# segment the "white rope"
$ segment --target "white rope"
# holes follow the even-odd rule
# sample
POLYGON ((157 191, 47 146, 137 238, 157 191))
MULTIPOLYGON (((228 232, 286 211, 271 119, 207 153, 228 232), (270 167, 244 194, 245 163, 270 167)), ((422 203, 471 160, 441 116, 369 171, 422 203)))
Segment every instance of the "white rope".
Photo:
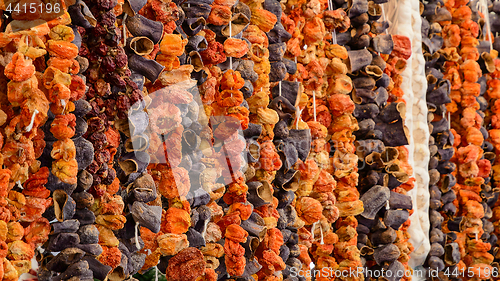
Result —
POLYGON ((314 230, 316 225, 319 221, 319 220, 315 222, 312 224, 311 232, 312 236, 312 240, 314 240, 315 235, 314 234, 314 230))
POLYGON ((61 99, 61 103, 63 106, 63 111, 67 110, 66 109, 66 105, 67 105, 65 100, 63 99, 61 99))
POLYGON ((448 110, 448 130, 452 129, 451 128, 451 114, 448 110))
MULTIPOLYGON (((229 38, 232 38, 232 18, 229 23, 229 38)), ((232 69, 232 57, 229 57, 230 63, 230 69, 232 69)))
POLYGON ((126 31, 126 26, 125 22, 127 17, 127 15, 125 12, 123 19, 122 27, 123 31, 124 45, 126 45, 127 36, 126 31))
MULTIPOLYGON (((490 47, 490 52, 493 48, 492 43, 491 32, 490 21, 488 8, 487 4, 485 0, 481 0, 483 11, 483 12, 485 19, 486 29, 488 40, 490 47)), ((486 41, 486 36, 484 36, 483 37, 486 41)))
POLYGON ((202 233, 202 237, 206 240, 205 236, 206 236, 207 231, 208 227, 207 229, 208 223, 211 221, 207 220, 206 220, 204 224, 204 229, 202 233))
POLYGON ((323 231, 320 223, 320 229, 321 237, 320 244, 323 245, 324 245, 324 240, 323 231))
MULTIPOLYGON (((382 12, 382 16, 384 20, 385 21, 386 21, 386 17, 384 9, 384 5, 382 4, 380 4, 382 12)), ((386 29, 385 28, 385 33, 388 34, 388 30, 386 29)))
POLYGON ((39 112, 36 108, 32 115, 30 124, 25 128, 26 132, 30 132, 33 128, 35 118, 37 113, 39 113, 39 112))
POLYGON ((136 246, 139 250, 141 248, 140 245, 138 238, 138 232, 139 222, 136 222, 135 229, 135 240, 136 246))
MULTIPOLYGON (((337 44, 336 35, 336 30, 335 27, 332 33, 332 44, 336 45, 337 44)), ((332 0, 328 0, 328 10, 332 10, 333 8, 332 0)))
POLYGON ((155 281, 158 281, 158 269, 156 265, 155 268, 155 281))
MULTIPOLYGON (((280 98, 282 94, 281 81, 279 81, 279 96, 280 98)), ((281 110, 282 110, 282 106, 280 101, 278 108, 281 110)))
POLYGON ((298 127, 299 125, 300 116, 303 110, 297 109, 296 114, 297 115, 296 118, 296 128, 297 130, 300 128, 298 127))
POLYGON ((314 119, 315 123, 317 121, 316 116, 316 98, 315 91, 313 91, 313 107, 314 119))

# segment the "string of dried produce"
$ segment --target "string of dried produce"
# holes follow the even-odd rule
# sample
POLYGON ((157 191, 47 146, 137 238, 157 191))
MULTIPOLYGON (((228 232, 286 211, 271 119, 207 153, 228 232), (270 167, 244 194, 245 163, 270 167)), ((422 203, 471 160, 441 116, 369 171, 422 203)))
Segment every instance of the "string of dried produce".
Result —
POLYGON ((493 2, 488 8, 489 15, 483 5, 472 6, 472 10, 475 15, 480 13, 473 8, 479 8, 483 6, 481 13, 485 16, 489 16, 489 22, 485 20, 481 33, 484 40, 479 42, 478 48, 481 48, 484 52, 479 60, 482 69, 484 74, 481 78, 481 96, 477 97, 480 106, 480 110, 485 113, 483 126, 487 131, 488 138, 483 142, 484 158, 491 162, 491 171, 488 178, 485 178, 485 185, 480 192, 483 199, 483 206, 485 210, 485 216, 489 221, 483 220, 483 227, 486 233, 481 237, 492 246, 487 252, 495 257, 492 263, 493 270, 498 270, 498 254, 496 250, 498 247, 498 225, 497 221, 498 203, 498 190, 496 189, 498 181, 498 167, 497 148, 498 129, 495 104, 498 96, 498 69, 499 59, 494 57, 498 50, 498 27, 495 23, 498 17, 498 5, 493 2), (497 35, 492 43, 493 34, 497 35))
MULTIPOLYGON (((399 68, 397 65, 406 64, 406 62, 411 56, 411 42, 408 37, 397 35, 393 35, 394 47, 393 51, 387 60, 386 73, 391 72, 390 76, 394 84, 394 88, 389 91, 389 97, 394 99, 398 96, 394 92, 400 91, 404 93, 402 89, 402 71, 404 71, 404 67, 399 68)), ((411 252, 414 250, 413 245, 409 242, 410 236, 408 229, 411 223, 409 217, 413 214, 414 210, 413 206, 407 209, 402 207, 395 206, 394 210, 388 211, 384 218, 391 216, 397 217, 402 223, 398 229, 397 224, 393 227, 396 231, 398 235, 396 242, 401 254, 397 260, 403 264, 405 271, 410 271, 411 269, 408 264, 411 252)), ((410 153, 407 147, 403 147, 404 141, 402 143, 396 144, 399 155, 395 162, 399 167, 394 169, 389 166, 386 170, 401 183, 394 191, 403 195, 407 195, 414 187, 415 178, 410 178, 413 174, 413 159, 410 163, 410 153)), ((399 127, 398 129, 392 128, 388 130, 392 131, 399 131, 398 134, 402 134, 409 138, 406 132, 407 128, 404 124, 403 128, 399 127)), ((403 125, 406 121, 404 112, 400 112, 403 120, 403 125)))
POLYGON ((426 95, 429 113, 429 123, 431 135, 429 142, 430 159, 429 164, 429 189, 430 195, 429 210, 429 217, 431 228, 429 234, 431 246, 426 263, 432 269, 441 271, 447 266, 452 266, 459 262, 458 243, 448 241, 442 230, 442 223, 444 218, 441 214, 455 215, 456 209, 452 202, 456 198, 455 193, 439 182, 445 182, 444 178, 453 182, 455 178, 453 174, 441 174, 437 169, 440 164, 450 158, 442 158, 444 153, 439 153, 450 149, 453 144, 453 136, 448 125, 448 116, 445 104, 451 102, 450 95, 451 85, 449 80, 443 78, 442 67, 442 63, 438 63, 438 58, 442 56, 438 51, 443 47, 442 27, 436 19, 436 11, 431 8, 434 4, 432 2, 424 6, 422 22, 422 34, 426 34, 428 38, 423 38, 423 42, 424 56, 426 60, 426 71, 428 87, 426 95), (437 121, 445 122, 447 126, 438 126, 434 127, 433 122, 437 121))
POLYGON ((256 252, 255 240, 250 237, 244 222, 250 219, 255 207, 247 201, 247 192, 249 188, 245 182, 244 167, 247 161, 244 159, 245 141, 238 131, 247 129, 249 125, 248 108, 241 90, 245 85, 245 81, 240 72, 240 58, 246 55, 249 49, 249 43, 242 39, 237 39, 232 36, 241 36, 244 26, 248 25, 249 9, 244 3, 235 6, 235 1, 214 5, 208 22, 220 26, 220 33, 216 31, 215 36, 220 37, 226 59, 219 70, 215 69, 211 70, 226 72, 217 74, 219 80, 215 88, 215 101, 211 104, 210 123, 213 133, 215 153, 223 182, 226 186, 226 192, 218 203, 224 207, 228 207, 221 218, 215 221, 220 229, 223 239, 224 257, 221 258, 216 272, 220 278, 247 276, 257 273, 262 267, 256 260, 246 258, 253 255, 253 253, 245 254, 252 240, 255 248, 248 251, 256 252), (225 6, 228 11, 232 5, 234 14, 229 13, 227 22, 217 22, 213 16, 225 6), (239 9, 245 10, 247 21, 233 27, 239 9))
MULTIPOLYGON (((483 156, 478 165, 480 168, 480 176, 484 178, 484 185, 482 185, 480 195, 482 199, 480 203, 483 207, 484 211, 484 217, 482 218, 484 234, 480 237, 486 247, 487 248, 472 254, 475 263, 491 264, 492 267, 485 268, 480 269, 487 271, 493 268, 493 271, 499 267, 494 263, 495 248, 497 244, 497 237, 494 233, 494 225, 491 220, 493 215, 493 208, 495 201, 498 196, 498 192, 492 188, 491 178, 492 176, 492 169, 496 156, 493 145, 489 141, 489 133, 487 129, 491 126, 489 118, 486 116, 488 105, 488 93, 492 91, 489 85, 491 81, 495 79, 496 64, 498 63, 498 52, 493 49, 493 35, 491 32, 491 15, 488 11, 487 3, 481 0, 478 4, 471 3, 472 19, 477 22, 481 29, 482 39, 477 46, 480 55, 478 62, 481 68, 483 75, 478 81, 481 86, 480 94, 475 98, 479 105, 479 110, 476 112, 484 119, 479 129, 484 139, 481 145, 483 152, 483 156)), ((487 275, 492 276, 489 272, 487 275)))
POLYGON ((389 95, 386 89, 392 81, 389 75, 392 69, 387 61, 388 56, 381 57, 380 53, 385 54, 391 53, 393 48, 393 40, 390 35, 380 34, 388 27, 386 23, 380 26, 377 21, 381 16, 381 6, 374 7, 373 12, 360 1, 351 3, 349 14, 352 25, 359 26, 353 34, 355 41, 350 38, 340 37, 341 41, 349 44, 353 50, 347 52, 349 71, 353 78, 353 99, 356 105, 348 106, 359 123, 359 129, 357 133, 356 151, 363 164, 360 171, 363 179, 360 183, 361 198, 364 207, 360 211, 359 224, 354 224, 360 234, 357 243, 363 257, 363 266, 372 269, 383 268, 391 271, 404 270, 404 264, 408 259, 405 255, 408 251, 400 252, 399 248, 403 248, 408 238, 398 234, 398 228, 409 218, 409 213, 406 209, 412 206, 392 206, 403 210, 390 210, 389 199, 396 196, 396 188, 408 180, 407 171, 403 171, 408 151, 403 148, 399 150, 393 146, 404 145, 408 143, 403 130, 403 117, 400 112, 404 110, 404 103, 396 103, 386 106, 389 95), (382 220, 377 214, 386 204, 388 205, 382 220), (363 48, 371 46, 372 52, 363 48), (380 236, 382 232, 390 232, 386 235, 380 236), (398 143, 393 140, 397 139, 402 142, 398 143))
POLYGON ((486 136, 482 134, 481 129, 483 118, 476 110, 480 110, 480 106, 476 99, 481 93, 481 86, 478 81, 482 74, 480 65, 476 62, 480 56, 477 47, 478 25, 471 18, 472 12, 465 1, 455 3, 449 2, 445 3, 445 7, 451 15, 451 24, 443 27, 444 48, 442 52, 448 59, 444 66, 446 72, 444 77, 450 80, 452 89, 451 96, 452 102, 447 105, 447 109, 451 114, 452 120, 451 124, 454 141, 453 145, 456 150, 454 157, 438 166, 438 171, 444 173, 455 172, 457 183, 452 188, 457 197, 453 202, 457 210, 457 217, 451 218, 445 218, 450 238, 458 243, 461 258, 456 266, 459 271, 468 268, 477 276, 485 271, 491 271, 490 264, 493 260, 493 256, 487 254, 489 244, 482 241, 481 237, 484 232, 482 219, 486 212, 481 202, 480 191, 485 178, 489 176, 490 165, 488 160, 482 159, 483 153, 481 146, 486 136), (475 259, 474 256, 484 258, 475 259))
MULTIPOLYGON (((327 196, 327 198, 317 197, 319 207, 323 207, 323 221, 319 232, 312 229, 314 236, 303 236, 308 233, 302 230, 301 237, 305 242, 312 238, 316 238, 315 246, 311 252, 313 259, 309 258, 307 252, 307 244, 301 246, 302 269, 307 269, 312 260, 315 260, 316 270, 327 266, 341 271, 353 269, 360 265, 359 260, 359 253, 355 247, 357 239, 349 230, 356 222, 353 216, 359 214, 362 210, 362 204, 357 195, 348 198, 347 186, 355 188, 357 177, 356 168, 352 166, 356 161, 342 163, 337 159, 354 154, 353 138, 348 137, 354 128, 352 123, 340 124, 344 121, 351 121, 349 110, 336 110, 336 97, 342 99, 343 95, 350 93, 352 86, 350 78, 346 76, 347 68, 340 59, 346 59, 347 51, 343 48, 335 44, 330 45, 327 38, 332 34, 334 44, 338 33, 344 33, 350 25, 349 19, 342 8, 343 3, 336 3, 338 10, 329 10, 335 8, 328 4, 324 3, 323 15, 325 19, 325 26, 317 25, 319 12, 314 5, 307 6, 302 16, 300 8, 292 11, 297 26, 292 36, 300 38, 299 29, 308 34, 310 29, 322 31, 321 38, 308 37, 304 39, 304 51, 298 59, 297 74, 298 81, 308 81, 305 86, 307 95, 313 96, 313 103, 307 105, 307 110, 303 115, 316 139, 313 143, 313 151, 310 155, 311 159, 306 161, 301 168, 300 184, 303 191, 314 190, 313 195, 326 194, 317 192, 323 181, 330 182, 325 186, 331 186, 337 180, 338 185, 333 194, 327 196), (322 140, 318 137, 325 133, 321 126, 327 127, 331 139, 329 144, 332 148, 329 159, 328 152, 320 152, 322 140), (338 215, 346 218, 338 221, 336 225, 338 236, 329 230, 331 222, 335 221, 338 215), (328 179, 328 173, 334 174, 335 178, 328 179), (316 119, 319 123, 314 123, 314 111, 316 111, 316 119), (335 259, 330 255, 332 249, 334 253, 335 259), (335 244, 339 241, 333 250, 331 245, 335 244), (334 210, 338 207, 339 214, 334 210), (321 238, 325 229, 324 239, 321 238), (337 172, 333 173, 336 168, 337 172)), ((298 51, 303 50, 302 45, 295 45, 298 39, 293 39, 288 42, 295 44, 292 50, 298 51)), ((307 96, 303 93, 298 106, 304 107, 303 101, 307 101, 307 96)), ((293 9, 294 3, 289 3, 289 7, 293 9)), ((303 210, 308 205, 303 203, 303 210)), ((291 30, 293 25, 289 22, 291 30)))
MULTIPOLYGON (((211 210, 205 206, 210 198, 208 190, 198 189, 205 169, 200 148, 201 138, 197 135, 207 128, 200 120, 206 120, 200 112, 201 107, 198 95, 194 91, 188 92, 195 88, 196 81, 189 79, 194 68, 203 73, 199 52, 206 48, 206 42, 203 37, 195 35, 203 28, 205 18, 200 16, 200 26, 192 22, 192 26, 184 25, 184 10, 179 9, 180 14, 176 22, 176 31, 185 37, 184 29, 199 28, 193 35, 189 30, 189 39, 182 39, 181 35, 174 35, 166 28, 160 46, 161 53, 156 57, 165 67, 165 71, 156 83, 148 85, 149 95, 152 101, 148 108, 151 118, 150 134, 152 138, 150 149, 157 164, 151 164, 149 168, 158 185, 159 192, 168 200, 168 210, 163 213, 160 232, 156 235, 148 231, 140 233, 146 242, 148 238, 154 242, 146 244, 145 250, 152 250, 146 260, 143 271, 159 262, 158 269, 170 278, 194 278, 204 275, 212 280, 216 275, 212 264, 204 261, 202 253, 198 248, 214 241, 208 237, 217 233, 207 234, 207 225, 211 218, 211 210), (185 255, 196 255, 197 260, 192 263, 198 269, 184 276, 180 273, 186 265, 183 260, 185 255), (193 54, 189 59, 183 55, 185 50, 191 50, 193 54)), ((175 7, 170 15, 161 14, 156 5, 152 5, 153 12, 160 18, 175 17, 175 7)), ((190 3, 183 8, 192 8, 190 3)))
MULTIPOLYGON (((311 152, 303 149, 312 145, 306 140, 296 144, 298 154, 309 154, 308 159, 303 163, 303 159, 299 160, 298 171, 293 181, 286 185, 286 189, 296 192, 297 200, 295 204, 299 217, 296 221, 296 227, 298 228, 300 257, 292 259, 288 264, 293 264, 294 268, 306 269, 313 261, 317 270, 321 270, 325 267, 337 267, 336 261, 331 255, 334 249, 333 244, 338 241, 338 237, 333 233, 332 224, 337 220, 339 211, 335 205, 336 201, 333 191, 336 183, 332 175, 334 169, 328 155, 330 148, 327 144, 327 128, 331 123, 330 113, 326 105, 326 92, 328 77, 327 69, 331 56, 326 58, 325 53, 330 46, 326 41, 326 31, 324 26, 315 26, 320 16, 324 16, 322 12, 307 7, 303 15, 299 6, 290 17, 282 16, 282 22, 286 28, 295 38, 289 41, 294 51, 290 51, 290 55, 300 55, 297 60, 300 64, 296 65, 291 59, 284 62, 286 66, 292 64, 294 70, 305 68, 301 71, 290 72, 289 80, 295 80, 296 76, 305 85, 303 93, 298 82, 284 82, 285 88, 285 96, 290 96, 291 91, 292 104, 296 100, 297 109, 304 112, 300 114, 307 124, 298 120, 291 126, 290 137, 293 141, 301 132, 306 133, 310 130, 313 139, 311 152), (305 38, 301 40, 301 32, 308 34, 311 28, 318 28, 320 33, 314 38, 305 38), (301 44, 308 44, 302 48, 301 44), (310 53, 313 49, 317 53, 310 53), (295 22, 290 18, 294 16, 295 22)), ((344 18, 337 19, 330 28, 334 29, 336 25, 345 23, 348 19, 344 12, 344 18)), ((272 94, 277 97, 279 93, 279 88, 275 87, 272 94)), ((326 10, 327 6, 325 2, 321 11, 326 10)))
MULTIPOLYGON (((81 75, 86 68, 85 58, 77 58, 79 46, 81 42, 80 34, 67 25, 71 23, 70 15, 65 13, 66 22, 55 26, 51 30, 49 44, 62 46, 61 49, 49 50, 51 57, 47 63, 48 67, 43 76, 45 91, 51 103, 51 123, 47 127, 45 155, 54 158, 45 164, 52 167, 52 173, 49 177, 49 186, 53 188, 54 206, 54 213, 45 214, 58 220, 53 225, 53 233, 47 249, 54 252, 60 252, 54 257, 44 255, 42 265, 39 271, 39 279, 50 278, 61 272, 57 277, 64 278, 68 276, 77 275, 81 278, 102 278, 94 271, 101 270, 104 266, 95 259, 103 250, 97 243, 99 234, 96 228, 89 222, 78 219, 82 213, 88 213, 91 206, 94 202, 92 195, 86 192, 91 184, 91 177, 83 170, 93 162, 93 144, 81 137, 87 131, 87 123, 82 117, 90 110, 90 106, 83 98, 86 90, 85 77, 81 75)), ((108 272, 111 268, 105 268, 108 272)))
POLYGON ((146 130, 151 118, 145 108, 153 101, 142 97, 146 92, 144 86, 145 82, 155 83, 164 67, 153 60, 159 49, 159 44, 163 31, 162 23, 145 18, 138 13, 146 3, 142 2, 126 2, 120 9, 118 4, 113 10, 117 16, 117 23, 123 37, 120 41, 119 48, 123 45, 128 61, 127 67, 130 71, 130 77, 125 77, 127 84, 122 90, 129 94, 141 96, 129 109, 127 119, 116 120, 115 125, 122 134, 126 135, 122 139, 123 146, 120 146, 118 164, 121 171, 118 175, 122 184, 120 196, 125 204, 124 213, 126 220, 124 227, 118 232, 116 238, 110 236, 112 244, 120 241, 118 245, 122 258, 120 264, 109 276, 118 280, 122 280, 140 271, 146 265, 147 255, 142 250, 147 242, 140 237, 144 232, 158 233, 160 229, 162 210, 161 198, 157 191, 153 178, 147 170, 151 157, 146 151, 149 146, 149 135, 146 130))
POLYGON ((47 241, 50 230, 49 221, 41 216, 52 203, 50 196, 50 191, 43 186, 48 176, 48 169, 40 167, 40 161, 36 160, 42 153, 45 143, 43 139, 43 132, 40 128, 46 120, 49 108, 48 102, 43 92, 39 89, 35 66, 33 60, 46 53, 45 46, 42 40, 49 32, 49 25, 44 21, 40 19, 40 26, 26 26, 26 22, 22 16, 14 15, 15 19, 8 24, 6 30, 2 34, 3 39, 4 55, 10 57, 10 62, 2 67, 3 78, 2 83, 7 95, 2 105, 3 124, 5 125, 2 136, 2 163, 6 169, 2 169, 1 208, 1 226, 0 237, 2 265, 2 269, 0 276, 4 280, 17 280, 19 276, 30 271, 31 267, 31 260, 34 256, 36 248, 47 241), (26 29, 13 32, 12 28, 17 25, 26 29), (38 177, 40 181, 39 185, 32 182, 38 177), (38 45, 29 46, 29 40, 38 45), (21 188, 23 182, 26 189, 21 188))
POLYGON ((253 211, 248 220, 242 222, 242 226, 250 235, 247 239, 245 255, 249 257, 246 262, 248 267, 259 279, 270 278, 282 278, 275 273, 286 268, 284 259, 287 252, 281 247, 294 234, 280 231, 289 220, 284 213, 278 211, 280 203, 279 197, 273 187, 272 182, 277 182, 281 179, 277 173, 282 166, 282 161, 277 149, 279 144, 272 142, 275 138, 276 126, 280 118, 278 113, 270 103, 271 94, 270 89, 272 81, 276 82, 283 79, 286 70, 282 65, 281 72, 273 76, 272 70, 281 56, 279 48, 272 50, 272 45, 281 41, 283 35, 273 31, 280 27, 279 18, 282 14, 280 4, 275 1, 265 1, 264 3, 255 1, 243 1, 250 9, 251 13, 250 24, 243 32, 243 38, 250 43, 246 61, 241 59, 238 68, 245 80, 242 90, 248 104, 250 116, 250 123, 244 133, 248 149, 248 166, 245 174, 249 195, 248 200, 253 206, 253 211), (253 249, 252 243, 261 242, 253 249))
POLYGON ((149 208, 137 200, 125 208, 123 197, 130 200, 130 196, 117 194, 120 188, 120 183, 132 190, 134 182, 143 180, 141 176, 149 162, 148 154, 124 149, 117 151, 121 142, 130 144, 127 138, 145 129, 136 118, 127 125, 129 115, 143 117, 143 115, 133 115, 133 110, 141 111, 142 95, 136 83, 130 78, 131 72, 127 68, 127 56, 121 45, 121 31, 115 26, 116 14, 121 14, 120 9, 116 9, 117 2, 86 3, 79 2, 73 12, 74 21, 81 26, 78 30, 82 33, 83 43, 79 53, 89 59, 89 67, 86 72, 88 91, 85 96, 90 103, 91 109, 86 116, 89 129, 84 136, 94 144, 94 160, 86 170, 93 175, 92 186, 89 191, 94 197, 94 203, 91 207, 91 212, 82 213, 80 220, 87 220, 91 225, 95 221, 102 253, 98 257, 98 261, 109 268, 105 271, 103 267, 100 268, 100 279, 108 277, 114 280, 119 280, 138 271, 144 262, 144 257, 136 253, 138 245, 130 242, 129 231, 120 231, 128 221, 126 230, 130 230, 129 225, 135 226, 134 221, 147 226, 149 219, 154 222, 154 218, 160 215, 153 207, 149 208), (128 212, 129 220, 126 219, 124 211, 128 212), (124 133, 124 137, 120 136, 118 129, 124 133), (117 152, 120 159, 115 162, 117 152), (88 3, 90 10, 86 7, 88 3))

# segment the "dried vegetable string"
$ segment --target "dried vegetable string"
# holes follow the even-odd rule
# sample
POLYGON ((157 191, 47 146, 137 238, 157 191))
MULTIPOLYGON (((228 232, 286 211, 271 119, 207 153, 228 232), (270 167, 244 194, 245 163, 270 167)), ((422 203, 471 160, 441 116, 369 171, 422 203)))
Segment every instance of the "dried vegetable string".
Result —
MULTIPOLYGON (((422 32, 429 37, 423 39, 424 57, 426 61, 427 89, 427 98, 429 129, 431 135, 429 142, 430 159, 429 164, 429 191, 430 195, 429 212, 430 231, 429 236, 431 247, 425 264, 434 270, 443 270, 447 266, 453 266, 461 259, 458 250, 458 244, 449 240, 443 232, 442 222, 446 216, 454 216, 457 210, 452 202, 456 198, 455 193, 442 183, 448 182, 452 184, 456 180, 453 174, 449 173, 442 174, 438 170, 438 165, 453 155, 443 157, 446 151, 453 152, 451 148, 453 144, 453 135, 450 130, 451 114, 447 111, 445 104, 451 102, 451 81, 443 77, 442 64, 436 59, 443 55, 439 51, 443 46, 442 27, 436 17, 435 13, 427 10, 435 3, 430 2, 422 14, 422 32), (445 249, 447 254, 445 259, 445 249)), ((439 11, 451 16, 443 6, 439 11)))
POLYGON ((478 26, 471 18, 471 8, 462 3, 445 2, 445 6, 451 15, 451 25, 443 27, 444 55, 456 53, 452 60, 448 60, 444 67, 446 71, 445 77, 451 80, 452 102, 447 105, 447 110, 451 112, 453 120, 461 120, 451 124, 454 140, 453 145, 456 150, 455 156, 449 161, 442 164, 437 168, 443 172, 454 172, 458 182, 452 188, 456 195, 454 204, 457 209, 457 218, 445 218, 451 240, 455 240, 459 247, 461 258, 457 265, 458 269, 470 268, 477 277, 486 270, 491 270, 490 264, 494 257, 486 253, 489 244, 475 238, 477 232, 479 239, 484 234, 482 218, 486 215, 480 197, 481 187, 489 173, 489 168, 479 169, 479 167, 490 163, 485 159, 480 159, 483 152, 481 146, 485 138, 481 132, 483 117, 477 112, 480 108, 476 98, 481 92, 480 79, 482 75, 481 67, 477 62, 480 56, 477 46, 478 26), (463 224, 457 225, 458 220, 463 220, 463 224), (476 259, 472 256, 483 256, 483 258, 476 259))

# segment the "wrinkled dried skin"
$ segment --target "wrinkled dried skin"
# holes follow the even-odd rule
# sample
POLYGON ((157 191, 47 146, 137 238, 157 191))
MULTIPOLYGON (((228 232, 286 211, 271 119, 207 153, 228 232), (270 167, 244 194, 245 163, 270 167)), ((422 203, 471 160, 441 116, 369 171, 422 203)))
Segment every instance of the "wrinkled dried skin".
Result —
POLYGON ((160 50, 163 54, 171 57, 175 57, 179 56, 183 54, 185 45, 187 44, 188 40, 186 39, 183 40, 181 36, 179 35, 169 34, 165 34, 162 39, 160 43, 160 50))
POLYGON ((220 92, 219 92, 216 97, 217 104, 223 107, 231 107, 240 105, 243 101, 243 95, 241 91, 237 90, 224 90, 220 92))
POLYGON ((5 68, 4 73, 6 77, 12 80, 19 82, 26 80, 33 76, 35 73, 35 68, 30 59, 28 60, 25 59, 23 54, 16 52, 12 58, 12 61, 9 62, 5 68))
POLYGON ((172 256, 175 255, 181 251, 189 246, 189 243, 185 234, 174 234, 169 233, 158 236, 157 240, 158 242, 158 246, 162 255, 172 256))
POLYGON ((234 242, 230 240, 226 240, 224 244, 225 258, 225 262, 227 270, 230 276, 240 276, 243 274, 246 262, 244 255, 245 251, 243 247, 238 243, 234 242))
POLYGON ((276 171, 281 167, 282 163, 280 158, 274 145, 271 141, 267 141, 263 143, 262 142, 261 147, 260 156, 259 161, 261 165, 261 168, 267 171, 276 171))
POLYGON ((448 25, 444 26, 442 32, 442 36, 444 40, 444 46, 449 47, 459 47, 461 38, 460 33, 460 29, 458 25, 452 24, 453 25, 448 25))
POLYGON ((235 224, 231 224, 226 228, 225 237, 230 240, 237 243, 242 243, 246 242, 248 235, 248 233, 240 226, 235 224))
MULTIPOLYGON (((24 171, 34 160, 34 152, 33 145, 31 141, 21 142, 17 142, 13 140, 11 141, 7 141, 3 149, 3 153, 4 164, 9 167, 12 172, 12 177, 19 177, 22 173, 24 176, 24 171)), ((26 179, 21 182, 24 182, 27 178, 26 179)))
POLYGON ((3 259, 3 272, 4 270, 3 279, 5 281, 17 281, 19 277, 18 273, 16 269, 11 263, 8 259, 3 259))
POLYGON ((74 143, 71 139, 67 138, 57 141, 53 144, 53 148, 51 152, 51 157, 56 160, 62 159, 66 161, 70 161, 71 159, 75 158, 76 154, 76 149, 74 143))
POLYGON ((233 90, 237 90, 241 89, 244 85, 245 81, 241 76, 240 72, 238 71, 234 71, 230 69, 223 74, 221 79, 220 81, 220 85, 222 90, 226 90, 230 89, 233 90))
POLYGON ((323 209, 320 203, 316 200, 312 198, 308 197, 301 197, 296 203, 296 207, 297 215, 309 225, 317 221, 322 217, 322 213, 323 209))
POLYGON ((48 236, 51 229, 49 221, 45 218, 40 218, 30 224, 25 230, 25 234, 24 238, 27 243, 31 245, 32 248, 35 248, 44 243, 48 240, 48 236))
POLYGON ((188 230, 191 225, 191 219, 188 212, 184 210, 178 208, 170 207, 165 214, 164 219, 162 219, 162 223, 161 230, 166 233, 180 234, 184 233, 188 230))
POLYGON ((30 246, 30 245, 22 241, 18 240, 8 244, 9 248, 9 253, 6 257, 12 260, 31 260, 31 259, 34 255, 34 251, 30 246))
POLYGON ((97 257, 97 258, 101 263, 105 265, 109 265, 110 267, 115 268, 120 264, 121 260, 121 254, 120 250, 116 247, 113 247, 101 246, 103 250, 102 254, 97 257))
POLYGON ((272 13, 269 11, 262 9, 258 8, 260 9, 256 9, 252 10, 251 24, 255 25, 263 31, 268 32, 273 28, 277 21, 277 17, 272 13))
POLYGON ((126 218, 122 215, 98 215, 96 218, 96 224, 99 224, 104 226, 113 230, 117 230, 122 229, 126 221, 126 218))
POLYGON ((207 23, 208 23, 219 26, 222 25, 228 25, 231 19, 231 6, 233 5, 228 6, 224 5, 212 5, 212 8, 209 16, 207 19, 207 23))
POLYGON ((47 198, 45 199, 28 196, 26 199, 26 203, 21 209, 21 215, 20 220, 24 222, 33 222, 41 218, 44 213, 48 207, 52 205, 52 198, 47 198))
POLYGON ((65 73, 78 74, 80 67, 79 63, 76 60, 72 59, 65 59, 57 57, 52 57, 47 61, 47 65, 56 68, 65 73))
POLYGON ((65 59, 73 59, 77 57, 78 53, 78 47, 72 43, 70 42, 59 40, 49 40, 48 43, 47 41, 48 45, 47 51, 48 50, 50 55, 53 56, 65 59))
POLYGON ((52 169, 52 173, 57 177, 63 182, 69 184, 77 184, 78 164, 76 160, 77 159, 72 159, 66 162, 63 158, 58 160, 53 162, 52 169))
POLYGON ((259 260, 259 263, 263 266, 261 270, 260 272, 259 270, 259 275, 264 276, 268 275, 272 275, 274 272, 283 270, 286 266, 281 257, 274 252, 269 250, 265 250, 264 252, 263 250, 262 256, 259 260))
POLYGON ((148 110, 150 121, 150 126, 155 133, 162 134, 166 134, 175 129, 179 126, 182 121, 181 114, 179 108, 170 103, 166 102, 151 110, 148 110))
POLYGON ((51 88, 55 85, 59 83, 69 86, 71 85, 71 75, 64 73, 60 70, 54 67, 50 66, 45 70, 42 79, 43 84, 47 90, 51 88))
POLYGON ((241 39, 240 39, 229 38, 224 41, 224 51, 228 57, 232 57, 239 58, 243 57, 249 50, 248 45, 246 41, 241 39))
POLYGON ((53 40, 60 40, 70 42, 71 42, 75 39, 74 33, 71 27, 64 25, 57 25, 50 30, 49 37, 53 40))
POLYGON ((86 87, 85 83, 82 78, 76 75, 73 75, 72 78, 70 87, 69 87, 71 91, 71 95, 70 99, 71 101, 75 101, 80 99, 84 96, 86 91, 86 87))
POLYGON ((341 94, 334 94, 333 96, 332 94, 328 100, 330 110, 333 116, 340 116, 347 113, 348 114, 352 113, 354 111, 355 107, 354 103, 349 96, 341 94))
POLYGON ((176 255, 170 259, 169 264, 167 268, 167 279, 174 281, 187 281, 194 280, 204 274, 204 269, 206 265, 204 260, 201 251, 192 247, 190 247, 183 250, 176 255))
POLYGON ((98 199, 100 200, 99 201, 95 201, 99 204, 94 204, 98 206, 97 210, 94 210, 95 214, 98 215, 118 215, 122 214, 125 206, 122 197, 118 195, 111 195, 107 193, 106 193, 98 199))
POLYGON ((176 167, 177 168, 169 169, 165 170, 165 174, 162 175, 162 179, 160 181, 158 189, 163 196, 170 199, 173 198, 186 196, 190 189, 190 182, 188 172, 184 168, 176 167))
POLYGON ((309 46, 312 45, 316 44, 322 41, 326 33, 325 25, 324 24, 323 20, 318 17, 314 17, 312 20, 308 21, 304 27, 303 33, 304 35, 304 43, 309 46))

